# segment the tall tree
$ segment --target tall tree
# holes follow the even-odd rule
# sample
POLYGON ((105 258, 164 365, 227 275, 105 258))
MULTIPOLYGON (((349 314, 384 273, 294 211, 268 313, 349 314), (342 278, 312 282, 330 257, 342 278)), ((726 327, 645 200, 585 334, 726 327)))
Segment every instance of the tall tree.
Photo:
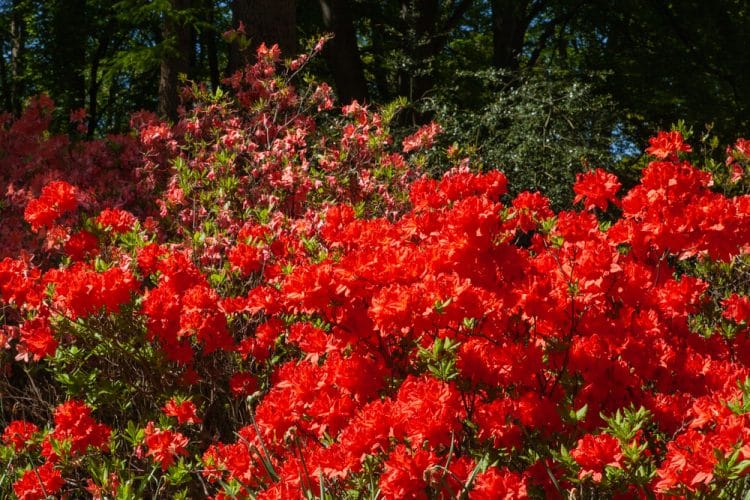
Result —
POLYGON ((341 101, 347 103, 355 99, 361 102, 368 100, 368 90, 358 46, 357 37, 352 15, 350 2, 346 0, 319 0, 325 29, 334 34, 334 39, 330 41, 324 51, 324 56, 333 75, 338 96, 341 101))
MULTIPOLYGON (((518 69, 520 63, 519 59, 524 45, 526 32, 534 14, 530 9, 532 2, 525 0, 491 0, 491 10, 493 45, 493 64, 496 68, 513 69, 518 69)), ((533 2, 537 5, 541 2, 533 2)), ((535 5, 534 10, 539 9, 535 5)))
POLYGON ((164 23, 158 95, 158 113, 173 120, 177 119, 177 110, 179 101, 178 90, 178 78, 180 74, 187 74, 189 70, 191 45, 191 30, 188 19, 191 0, 171 0, 170 7, 164 14, 164 23))
POLYGON ((580 65, 585 68, 607 72, 608 76, 601 86, 601 92, 611 94, 619 104, 622 123, 628 134, 641 145, 655 128, 664 128, 680 119, 700 130, 708 123, 714 123, 713 131, 725 142, 733 140, 735 134, 746 134, 750 126, 750 80, 744 76, 750 73, 750 33, 747 29, 750 14, 746 0, 717 0, 710 2, 669 2, 665 0, 596 0, 586 3, 574 20, 573 29, 577 38, 569 40, 569 46, 576 51, 580 65))
POLYGON ((92 35, 95 37, 95 45, 90 57, 88 68, 88 104, 87 108, 88 116, 87 137, 91 138, 94 136, 99 120, 99 92, 101 85, 100 69, 105 58, 109 52, 115 33, 116 19, 111 13, 105 19, 100 30, 92 35))
POLYGON ((25 69, 25 56, 27 29, 26 16, 27 4, 22 0, 12 0, 10 10, 10 72, 9 99, 10 109, 16 116, 20 115, 24 94, 23 78, 25 69))
POLYGON ((220 82, 219 59, 217 39, 217 16, 215 2, 212 0, 203 0, 201 14, 204 21, 200 33, 201 50, 205 57, 208 67, 208 73, 211 86, 214 91, 219 87, 220 82))
POLYGON ((297 39, 296 0, 232 0, 231 6, 232 14, 232 21, 235 28, 239 27, 241 22, 244 27, 249 43, 245 44, 236 41, 230 45, 229 61, 227 69, 227 73, 232 73, 253 60, 255 49, 263 43, 269 44, 278 44, 283 53, 287 56, 294 56, 297 50, 297 39))
POLYGON ((435 84, 436 58, 445 48, 453 32, 462 22, 467 11, 475 0, 457 0, 449 2, 438 0, 400 0, 401 20, 406 35, 402 43, 407 53, 408 64, 403 65, 399 73, 400 93, 412 99, 423 98, 435 84))
POLYGON ((86 78, 85 74, 87 47, 89 32, 87 5, 86 0, 59 0, 51 2, 46 2, 45 7, 49 9, 48 19, 50 23, 49 30, 52 42, 45 45, 45 54, 48 58, 51 71, 51 84, 57 105, 64 110, 72 110, 84 107, 86 96, 86 78))

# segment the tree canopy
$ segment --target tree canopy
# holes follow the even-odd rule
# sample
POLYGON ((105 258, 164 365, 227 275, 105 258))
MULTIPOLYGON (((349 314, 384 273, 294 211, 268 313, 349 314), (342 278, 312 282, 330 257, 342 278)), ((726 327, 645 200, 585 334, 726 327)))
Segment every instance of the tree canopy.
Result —
MULTIPOLYGON (((564 74, 569 82, 585 82, 595 99, 611 99, 613 105, 605 117, 612 135, 642 145, 650 131, 681 119, 698 130, 715 123, 714 132, 727 141, 747 129, 750 103, 750 80, 742 77, 750 71, 750 35, 746 28, 749 14, 745 1, 681 2, 634 0, 563 1, 559 0, 329 0, 307 1, 283 0, 155 0, 0 0, 0 107, 17 116, 28 97, 46 92, 59 106, 58 127, 66 128, 69 111, 85 110, 87 136, 127 129, 130 113, 144 108, 173 119, 178 115, 181 78, 217 89, 225 78, 248 63, 260 42, 277 43, 288 58, 304 50, 309 41, 327 32, 334 35, 321 60, 308 67, 319 77, 331 81, 342 104, 354 100, 383 104, 403 96, 412 105, 450 91, 450 104, 461 110, 481 109, 492 103, 494 89, 464 76, 493 69, 503 71, 511 82, 534 75, 556 81, 564 74)), ((405 114, 404 121, 416 125, 432 117, 423 111, 405 114)))

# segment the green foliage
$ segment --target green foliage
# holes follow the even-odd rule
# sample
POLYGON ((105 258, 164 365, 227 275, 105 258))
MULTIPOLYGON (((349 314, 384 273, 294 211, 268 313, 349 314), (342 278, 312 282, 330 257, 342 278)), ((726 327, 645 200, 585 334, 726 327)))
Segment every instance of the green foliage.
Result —
MULTIPOLYGON (((463 144, 458 156, 469 157, 472 165, 484 169, 498 169, 504 172, 514 193, 526 190, 539 190, 548 195, 556 208, 567 206, 572 202, 572 186, 576 174, 590 168, 611 166, 611 144, 614 125, 613 103, 605 97, 595 95, 592 84, 583 83, 572 75, 561 72, 532 72, 518 76, 507 72, 489 70, 485 71, 459 73, 453 84, 442 88, 438 94, 424 102, 423 110, 433 115, 445 132, 441 139, 444 144, 463 144), (483 91, 476 96, 477 107, 469 109, 463 108, 456 97, 464 86, 478 84, 483 91)), ((429 165, 433 173, 438 174, 453 165, 446 158, 433 153, 429 165)))

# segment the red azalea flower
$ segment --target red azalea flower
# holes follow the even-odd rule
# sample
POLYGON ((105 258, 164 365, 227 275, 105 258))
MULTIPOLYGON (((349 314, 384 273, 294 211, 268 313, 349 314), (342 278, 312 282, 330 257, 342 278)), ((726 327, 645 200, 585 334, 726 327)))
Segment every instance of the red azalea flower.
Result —
POLYGON ((737 323, 746 322, 750 323, 750 297, 745 296, 741 296, 735 293, 733 293, 730 297, 722 301, 722 305, 725 307, 722 316, 737 323))
POLYGON ((2 442, 11 447, 17 452, 24 450, 27 442, 31 440, 34 434, 38 432, 39 428, 33 423, 22 420, 14 420, 9 423, 5 429, 2 436, 2 442))
POLYGON ((43 316, 38 317, 24 322, 20 329, 21 337, 20 343, 17 348, 22 348, 25 353, 31 354, 34 361, 38 361, 47 356, 54 356, 58 346, 58 342, 54 337, 54 333, 47 318, 43 316))
POLYGON ((473 483, 473 487, 469 497, 473 500, 519 500, 528 498, 526 479, 520 475, 507 470, 501 470, 495 467, 488 468, 488 470, 477 475, 473 483))
POLYGON ((75 210, 78 206, 77 189, 73 186, 63 181, 54 181, 46 185, 42 190, 39 198, 30 201, 26 207, 24 215, 24 219, 31 225, 32 230, 36 231, 43 227, 50 227, 54 221, 66 212, 75 210))
POLYGON ((433 145, 435 137, 442 132, 442 128, 436 123, 432 122, 421 127, 414 133, 403 140, 403 152, 408 153, 417 150, 430 148, 433 145))
POLYGON ((45 282, 54 284, 54 300, 56 308, 73 320, 84 318, 103 311, 109 314, 115 314, 119 312, 121 306, 130 301, 132 293, 137 290, 138 284, 130 271, 117 267, 113 267, 101 273, 97 272, 88 264, 78 263, 64 270, 55 269, 48 271, 45 277, 45 282))
POLYGON ((413 453, 403 445, 398 445, 395 450, 391 452, 384 464, 384 470, 380 478, 379 485, 382 494, 388 499, 428 499, 426 489, 429 483, 429 468, 441 462, 438 458, 426 450, 419 450, 413 453))
POLYGON ((42 444, 42 455, 52 460, 58 459, 52 448, 49 437, 59 441, 70 441, 70 454, 74 456, 85 453, 89 447, 101 450, 107 450, 112 431, 108 426, 96 422, 91 416, 91 408, 83 402, 71 400, 56 407, 54 411, 54 417, 55 427, 42 444))
POLYGON ((106 229, 110 229, 116 233, 125 233, 130 231, 135 227, 136 219, 134 215, 127 211, 119 209, 104 209, 96 219, 96 222, 106 229))
POLYGON ((185 400, 187 401, 178 402, 174 399, 169 400, 163 408, 163 412, 168 416, 176 417, 179 424, 199 424, 203 420, 196 415, 196 405, 191 401, 185 400))
POLYGON ((99 254, 99 240, 90 232, 83 230, 70 236, 64 247, 65 252, 75 261, 81 261, 90 256, 99 254))
POLYGON ((42 298, 42 291, 39 285, 39 281, 41 274, 40 270, 32 266, 25 258, 13 259, 8 257, 0 261, 0 297, 5 302, 9 304, 14 304, 20 308, 25 308, 28 306, 37 306, 42 298))
POLYGON ((678 131, 669 131, 671 132, 660 131, 657 136, 649 139, 650 146, 646 149, 647 153, 659 159, 664 159, 678 152, 692 152, 691 146, 683 142, 683 135, 678 131))
POLYGON ((585 200, 584 206, 586 210, 591 210, 596 207, 602 210, 606 210, 608 204, 619 205, 616 195, 621 186, 616 176, 601 169, 596 170, 577 175, 576 182, 573 187, 575 195, 574 203, 585 200))
POLYGON ((152 456, 156 462, 160 464, 163 471, 166 471, 175 461, 175 456, 187 456, 188 452, 185 448, 189 442, 188 438, 180 433, 169 430, 163 430, 155 428, 154 422, 150 421, 145 428, 145 437, 144 442, 148 449, 147 456, 152 456))
POLYGON ((228 258, 233 267, 241 272, 242 276, 247 276, 261 269, 263 262, 263 253, 262 249, 256 246, 240 243, 229 252, 228 258))
POLYGON ((20 479, 13 484, 13 489, 19 500, 44 500, 50 495, 54 495, 59 492, 65 483, 59 470, 55 469, 52 463, 48 462, 34 469, 25 471, 20 479))
POLYGON ((623 456, 621 447, 619 441, 613 436, 606 434, 595 435, 587 434, 579 440, 577 446, 569 453, 579 465, 581 468, 578 478, 582 479, 587 476, 591 475, 594 482, 601 482, 605 466, 610 466, 619 468, 623 468, 622 463, 623 456))

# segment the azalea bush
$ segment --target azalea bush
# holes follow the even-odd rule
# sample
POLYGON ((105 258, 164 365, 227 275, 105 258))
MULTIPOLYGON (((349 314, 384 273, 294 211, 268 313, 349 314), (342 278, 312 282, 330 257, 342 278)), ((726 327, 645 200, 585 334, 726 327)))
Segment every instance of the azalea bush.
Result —
POLYGON ((51 104, 37 100, 18 121, 7 120, 0 136, 0 155, 7 164, 0 270, 0 359, 1 495, 32 499, 50 496, 217 498, 489 498, 709 496, 736 497, 750 490, 750 188, 747 172, 750 142, 741 139, 727 149, 726 162, 695 165, 692 149, 679 132, 658 132, 646 150, 651 159, 636 186, 626 192, 614 174, 596 168, 576 176, 574 209, 554 212, 544 195, 526 191, 510 197, 505 175, 496 169, 482 173, 456 155, 454 167, 439 179, 424 175, 441 127, 431 123, 396 144, 389 135, 390 110, 379 113, 353 102, 336 111, 326 84, 299 84, 295 75, 312 54, 282 63, 277 47, 260 46, 257 63, 228 79, 229 92, 209 93, 198 85, 185 90, 182 118, 172 126, 144 113, 133 117, 134 134, 75 144, 44 132, 51 104))

